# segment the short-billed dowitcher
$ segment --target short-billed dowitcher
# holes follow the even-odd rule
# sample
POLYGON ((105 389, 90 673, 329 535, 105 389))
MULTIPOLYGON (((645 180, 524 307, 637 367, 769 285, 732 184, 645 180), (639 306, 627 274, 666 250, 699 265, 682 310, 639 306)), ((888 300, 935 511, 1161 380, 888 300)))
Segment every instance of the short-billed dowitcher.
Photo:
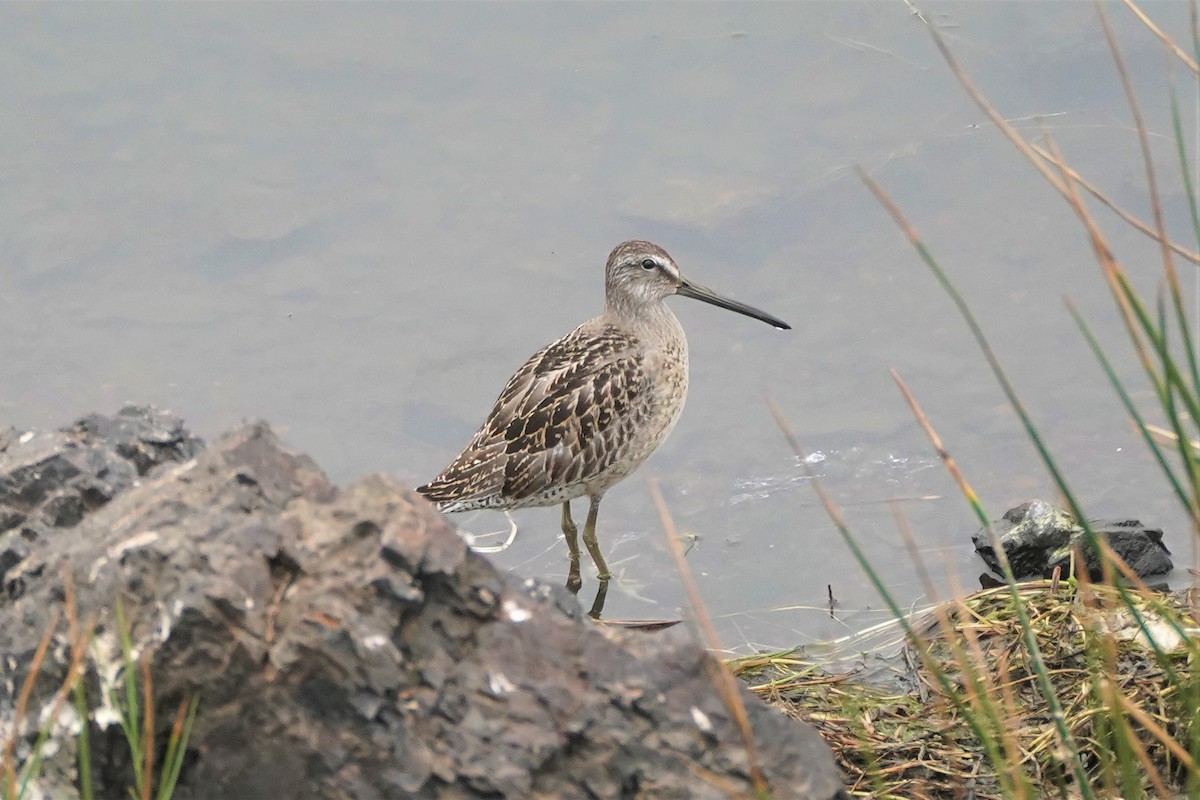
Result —
POLYGON ((648 241, 628 241, 614 248, 607 261, 605 311, 533 355, 510 379, 482 426, 459 455, 434 480, 416 490, 447 513, 485 508, 504 510, 562 504, 561 525, 571 556, 571 579, 578 583, 579 556, 577 529, 570 512, 570 500, 586 495, 591 501, 582 538, 604 582, 611 577, 595 536, 599 502, 607 490, 637 468, 669 436, 684 406, 688 382, 688 346, 681 325, 663 301, 676 293, 759 319, 781 330, 791 326, 760 310, 723 297, 687 279, 664 249, 648 241))

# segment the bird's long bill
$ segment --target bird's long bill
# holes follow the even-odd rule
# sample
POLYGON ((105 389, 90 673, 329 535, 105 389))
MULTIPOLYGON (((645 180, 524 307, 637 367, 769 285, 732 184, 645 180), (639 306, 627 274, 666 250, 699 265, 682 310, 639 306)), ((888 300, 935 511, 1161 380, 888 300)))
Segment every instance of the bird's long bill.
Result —
POLYGON ((721 296, 703 286, 683 279, 677 289, 677 294, 709 303, 762 321, 773 326, 778 329, 790 330, 792 326, 765 312, 750 306, 721 296))

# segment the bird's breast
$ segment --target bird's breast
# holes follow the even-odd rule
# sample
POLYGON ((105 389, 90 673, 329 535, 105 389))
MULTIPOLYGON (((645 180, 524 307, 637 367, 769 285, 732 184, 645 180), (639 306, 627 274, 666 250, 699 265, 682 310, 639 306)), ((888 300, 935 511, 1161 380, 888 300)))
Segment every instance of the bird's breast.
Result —
POLYGON ((658 443, 665 439, 678 420, 685 403, 688 387, 688 354, 686 341, 681 338, 665 343, 657 355, 657 363, 652 372, 657 376, 652 382, 652 393, 655 398, 655 422, 660 431, 658 443))

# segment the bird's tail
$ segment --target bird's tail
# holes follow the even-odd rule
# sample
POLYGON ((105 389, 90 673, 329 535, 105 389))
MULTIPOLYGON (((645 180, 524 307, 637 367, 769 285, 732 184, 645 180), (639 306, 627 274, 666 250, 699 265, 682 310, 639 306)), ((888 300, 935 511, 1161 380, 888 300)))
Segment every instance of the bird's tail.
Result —
POLYGON ((443 506, 453 502, 456 494, 454 485, 446 481, 435 479, 429 483, 416 488, 416 492, 438 506, 439 510, 444 510, 443 506))

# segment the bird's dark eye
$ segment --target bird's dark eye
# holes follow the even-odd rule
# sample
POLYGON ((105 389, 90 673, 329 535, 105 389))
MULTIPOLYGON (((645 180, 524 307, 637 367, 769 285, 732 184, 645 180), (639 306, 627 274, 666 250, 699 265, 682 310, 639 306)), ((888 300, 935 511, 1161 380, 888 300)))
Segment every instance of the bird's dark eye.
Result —
POLYGON ((647 270, 651 270, 657 268, 658 264, 652 259, 647 258, 640 263, 642 267, 647 270))

